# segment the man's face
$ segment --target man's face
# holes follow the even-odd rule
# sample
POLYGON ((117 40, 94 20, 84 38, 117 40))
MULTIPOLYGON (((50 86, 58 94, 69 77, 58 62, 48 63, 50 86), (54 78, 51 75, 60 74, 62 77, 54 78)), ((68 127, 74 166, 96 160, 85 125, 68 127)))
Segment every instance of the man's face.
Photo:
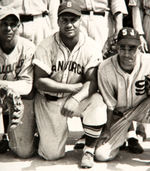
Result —
POLYGON ((132 72, 132 71, 134 68, 136 61, 136 55, 138 47, 138 46, 127 44, 118 44, 118 56, 119 64, 122 69, 127 72, 132 72))
POLYGON ((76 15, 69 13, 66 13, 62 14, 60 17, 59 15, 58 24, 60 28, 60 32, 63 36, 68 38, 72 38, 76 37, 79 33, 80 19, 80 17, 76 15))
POLYGON ((11 41, 14 37, 15 36, 17 31, 18 31, 19 23, 18 19, 13 15, 10 15, 4 18, 5 19, 0 20, 0 39, 4 41, 11 41))

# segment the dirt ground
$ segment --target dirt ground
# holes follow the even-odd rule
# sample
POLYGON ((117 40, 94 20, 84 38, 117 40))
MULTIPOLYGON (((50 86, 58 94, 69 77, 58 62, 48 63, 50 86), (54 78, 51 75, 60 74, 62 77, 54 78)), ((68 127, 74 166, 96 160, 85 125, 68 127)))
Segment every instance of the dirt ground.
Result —
POLYGON ((75 142, 82 134, 82 128, 78 120, 72 120, 74 121, 69 121, 70 137, 69 135, 68 142, 66 148, 66 154, 65 158, 55 161, 46 161, 42 159, 38 156, 35 156, 29 159, 24 160, 16 157, 10 152, 8 152, 5 154, 1 154, 0 157, 0 171, 77 171, 81 170, 98 171, 150 171, 150 140, 149 136, 150 132, 149 129, 150 127, 147 127, 148 137, 147 141, 142 142, 141 140, 141 144, 145 151, 141 154, 132 154, 126 151, 121 151, 115 160, 108 162, 96 162, 94 163, 94 167, 90 169, 80 169, 78 165, 82 155, 82 150, 74 151, 73 147, 75 142))

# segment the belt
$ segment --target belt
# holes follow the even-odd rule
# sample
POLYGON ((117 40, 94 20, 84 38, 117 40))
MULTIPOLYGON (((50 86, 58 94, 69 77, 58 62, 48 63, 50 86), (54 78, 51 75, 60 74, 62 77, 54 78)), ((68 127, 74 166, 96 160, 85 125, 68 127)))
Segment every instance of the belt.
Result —
POLYGON ((55 96, 52 96, 48 94, 44 94, 44 95, 48 102, 49 101, 56 101, 60 98, 59 97, 55 96))
POLYGON ((119 111, 115 110, 113 113, 113 114, 118 116, 123 117, 123 113, 119 111))
POLYGON ((98 15, 105 16, 105 12, 97 12, 91 11, 85 10, 87 11, 81 11, 82 14, 87 15, 93 14, 94 15, 98 15))
POLYGON ((41 13, 43 14, 35 15, 30 15, 20 14, 20 21, 23 22, 33 21, 34 19, 34 17, 39 16, 44 17, 49 14, 47 13, 49 12, 45 11, 43 12, 41 13))

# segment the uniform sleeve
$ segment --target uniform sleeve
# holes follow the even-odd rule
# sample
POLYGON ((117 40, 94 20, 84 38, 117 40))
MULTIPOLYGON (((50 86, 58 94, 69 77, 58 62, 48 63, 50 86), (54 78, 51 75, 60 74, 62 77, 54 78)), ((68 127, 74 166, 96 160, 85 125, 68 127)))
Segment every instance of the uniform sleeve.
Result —
POLYGON ((86 49, 88 57, 87 63, 85 67, 85 73, 86 73, 88 69, 93 67, 97 67, 99 64, 100 63, 103 61, 102 53, 101 52, 97 45, 96 45, 94 42, 93 47, 91 43, 88 47, 88 49, 86 49))
POLYGON ((108 109, 113 110, 115 109, 117 101, 115 98, 115 93, 111 79, 109 79, 109 77, 111 78, 111 72, 106 71, 105 68, 107 64, 102 65, 104 64, 103 63, 99 65, 98 70, 98 85, 99 91, 100 91, 105 102, 108 108, 108 109))
POLYGON ((7 86, 17 92, 21 95, 25 95, 29 94, 32 89, 33 81, 33 67, 32 63, 33 55, 35 51, 35 46, 31 43, 30 45, 26 47, 23 51, 23 53, 17 65, 16 70, 16 81, 6 81, 7 86))
POLYGON ((33 65, 39 66, 38 67, 43 70, 48 74, 52 73, 51 72, 51 68, 48 66, 51 66, 51 62, 49 58, 49 51, 51 50, 47 51, 47 50, 43 45, 39 45, 37 48, 35 53, 34 56, 33 63, 32 61, 33 65))
POLYGON ((111 7, 110 7, 113 14, 113 15, 118 12, 120 12, 124 14, 128 14, 127 8, 124 0, 111 0, 111 7))
POLYGON ((141 5, 141 0, 129 0, 129 6, 136 6, 140 7, 141 5))

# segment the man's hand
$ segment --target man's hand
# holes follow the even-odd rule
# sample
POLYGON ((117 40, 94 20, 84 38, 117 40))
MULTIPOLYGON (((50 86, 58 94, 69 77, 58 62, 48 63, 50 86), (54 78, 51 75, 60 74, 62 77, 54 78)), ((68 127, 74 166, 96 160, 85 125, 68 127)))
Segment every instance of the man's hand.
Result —
POLYGON ((110 138, 111 134, 110 133, 110 129, 106 128, 105 127, 101 134, 97 142, 97 145, 96 146, 98 147, 106 143, 110 138))
POLYGON ((141 51, 144 53, 146 53, 148 50, 148 46, 146 41, 143 35, 140 36, 141 47, 141 51))
POLYGON ((68 99, 67 99, 63 107, 61 112, 62 114, 62 115, 70 117, 77 116, 81 115, 77 113, 79 107, 79 103, 75 98, 71 97, 68 99))
POLYGON ((73 92, 76 93, 80 91, 82 89, 83 85, 82 83, 77 83, 73 85, 72 88, 73 92))

